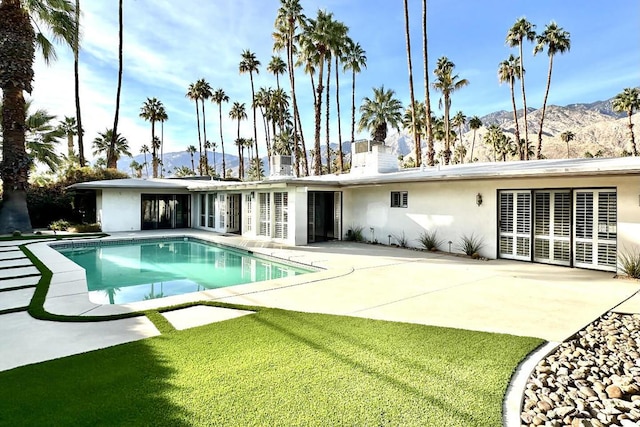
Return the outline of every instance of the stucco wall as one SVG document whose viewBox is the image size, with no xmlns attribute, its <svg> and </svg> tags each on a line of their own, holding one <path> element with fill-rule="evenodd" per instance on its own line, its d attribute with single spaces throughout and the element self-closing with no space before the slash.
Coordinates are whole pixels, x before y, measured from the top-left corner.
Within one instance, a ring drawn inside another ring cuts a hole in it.
<svg viewBox="0 0 640 427">
<path fill-rule="evenodd" d="M 102 230 L 106 232 L 131 231 L 139 231 L 141 228 L 141 194 L 140 190 L 117 189 L 102 189 Z"/>
<path fill-rule="evenodd" d="M 631 176 L 601 177 L 594 176 L 579 178 L 551 178 L 467 181 L 394 184 L 344 189 L 344 233 L 353 226 L 362 226 L 366 240 L 374 239 L 387 245 L 391 234 L 391 244 L 396 242 L 395 236 L 405 234 L 410 246 L 420 247 L 418 236 L 425 231 L 437 230 L 438 236 L 443 241 L 442 250 L 448 250 L 450 240 L 452 252 L 460 252 L 459 243 L 462 236 L 469 236 L 473 233 L 483 239 L 485 245 L 480 254 L 492 258 L 497 258 L 497 192 L 501 189 L 599 188 L 616 188 L 618 196 L 618 252 L 625 248 L 640 247 L 640 179 Z M 390 195 L 391 191 L 408 191 L 408 208 L 390 208 Z M 476 197 L 479 192 L 482 196 L 483 204 L 477 207 Z"/>
</svg>

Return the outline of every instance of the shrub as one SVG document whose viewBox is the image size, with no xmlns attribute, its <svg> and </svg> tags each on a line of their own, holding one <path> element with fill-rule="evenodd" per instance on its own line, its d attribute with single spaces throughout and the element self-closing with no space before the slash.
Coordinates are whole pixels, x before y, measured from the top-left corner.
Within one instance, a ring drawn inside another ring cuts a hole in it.
<svg viewBox="0 0 640 427">
<path fill-rule="evenodd" d="M 620 253 L 618 257 L 619 261 L 619 266 L 622 271 L 629 277 L 633 278 L 640 279 L 640 252 L 637 248 L 630 251 L 626 250 Z"/>
<path fill-rule="evenodd" d="M 81 224 L 70 226 L 67 230 L 74 233 L 83 233 L 100 232 L 101 230 L 101 225 L 98 223 L 93 223 L 91 224 Z"/>
<path fill-rule="evenodd" d="M 18 237 L 22 236 L 22 232 L 19 230 L 15 230 L 14 232 L 13 230 L 12 236 L 14 237 Z"/>
<path fill-rule="evenodd" d="M 434 250 L 438 249 L 438 247 L 442 245 L 443 241 L 437 237 L 437 230 L 423 231 L 418 238 L 418 242 L 427 250 Z"/>
<path fill-rule="evenodd" d="M 398 246 L 404 248 L 408 247 L 408 240 L 405 235 L 404 230 L 401 235 L 395 235 L 394 233 L 393 237 L 397 242 Z"/>
<path fill-rule="evenodd" d="M 346 238 L 347 241 L 353 241 L 360 242 L 364 241 L 363 231 L 364 227 L 362 226 L 351 226 L 348 230 Z"/>
<path fill-rule="evenodd" d="M 470 236 L 464 235 L 462 236 L 459 244 L 459 248 L 468 256 L 473 256 L 474 258 L 478 258 L 480 249 L 485 245 L 482 238 L 474 235 L 474 232 Z"/>
<path fill-rule="evenodd" d="M 48 228 L 54 231 L 54 232 L 59 231 L 65 231 L 70 227 L 70 223 L 64 219 L 60 219 L 51 223 Z"/>
</svg>

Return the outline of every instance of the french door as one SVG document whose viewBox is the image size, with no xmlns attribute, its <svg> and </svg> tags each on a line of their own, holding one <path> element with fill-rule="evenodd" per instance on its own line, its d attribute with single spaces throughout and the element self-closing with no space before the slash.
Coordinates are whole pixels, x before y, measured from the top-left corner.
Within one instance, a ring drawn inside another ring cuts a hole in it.
<svg viewBox="0 0 640 427">
<path fill-rule="evenodd" d="M 553 191 L 534 191 L 534 261 L 567 266 L 571 265 L 571 194 L 569 190 L 557 190 Z"/>
<path fill-rule="evenodd" d="M 602 190 L 579 190 L 574 193 L 574 213 L 575 217 L 574 240 L 574 265 L 578 267 L 615 271 L 617 264 L 617 195 L 615 189 L 606 189 Z"/>
<path fill-rule="evenodd" d="M 531 191 L 503 191 L 499 193 L 499 256 L 503 258 L 530 261 L 531 259 Z"/>
</svg>

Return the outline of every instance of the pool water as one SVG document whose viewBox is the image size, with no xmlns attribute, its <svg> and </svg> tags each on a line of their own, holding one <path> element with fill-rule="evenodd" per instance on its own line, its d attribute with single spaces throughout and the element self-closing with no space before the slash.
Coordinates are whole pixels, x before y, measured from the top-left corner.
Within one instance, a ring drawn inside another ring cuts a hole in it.
<svg viewBox="0 0 640 427">
<path fill-rule="evenodd" d="M 130 243 L 75 247 L 57 250 L 71 260 L 85 269 L 90 300 L 99 304 L 119 304 L 146 300 L 279 278 L 307 273 L 313 270 L 295 267 L 254 256 L 250 253 L 192 240 L 178 240 L 174 241 L 142 241 Z"/>
</svg>

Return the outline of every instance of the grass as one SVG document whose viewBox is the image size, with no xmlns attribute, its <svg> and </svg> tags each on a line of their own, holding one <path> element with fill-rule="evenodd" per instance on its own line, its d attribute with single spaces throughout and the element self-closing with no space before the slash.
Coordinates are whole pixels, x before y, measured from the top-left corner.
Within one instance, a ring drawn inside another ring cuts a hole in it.
<svg viewBox="0 0 640 427">
<path fill-rule="evenodd" d="M 0 372 L 0 425 L 161 425 L 184 426 L 225 425 L 234 426 L 293 425 L 317 426 L 334 425 L 380 426 L 385 425 L 423 426 L 501 426 L 502 399 L 511 374 L 521 359 L 542 342 L 537 339 L 365 319 L 260 308 L 255 314 L 184 331 L 174 331 L 156 314 L 148 314 L 165 332 L 161 336 L 88 353 Z"/>
<path fill-rule="evenodd" d="M 97 238 L 106 237 L 110 234 L 102 233 L 67 233 L 65 234 L 27 234 L 18 236 L 8 235 L 0 235 L 0 241 L 13 241 L 36 240 L 41 240 L 45 239 L 49 240 L 53 239 L 56 240 L 60 240 L 83 237 L 82 238 L 92 237 Z"/>
</svg>

